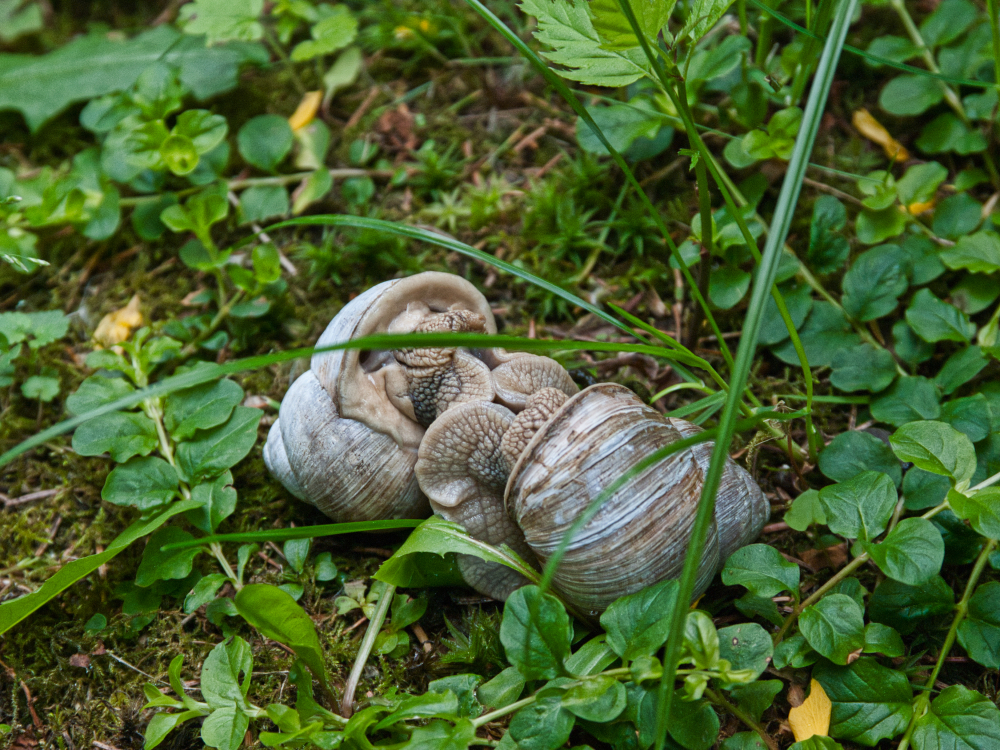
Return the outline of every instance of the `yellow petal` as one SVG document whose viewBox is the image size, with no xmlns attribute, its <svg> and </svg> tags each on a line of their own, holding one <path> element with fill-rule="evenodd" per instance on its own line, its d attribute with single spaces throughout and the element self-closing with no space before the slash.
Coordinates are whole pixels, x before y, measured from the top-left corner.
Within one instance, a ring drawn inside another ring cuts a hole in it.
<svg viewBox="0 0 1000 750">
<path fill-rule="evenodd" d="M 797 742 L 803 741 L 815 735 L 827 736 L 829 729 L 832 707 L 832 703 L 820 684 L 817 680 L 812 679 L 810 685 L 810 693 L 808 697 L 800 706 L 791 708 L 789 712 L 788 721 Z"/>
<path fill-rule="evenodd" d="M 140 298 L 135 294 L 125 307 L 107 314 L 101 319 L 93 336 L 97 343 L 105 347 L 111 347 L 125 340 L 130 336 L 131 332 L 143 324 L 143 317 L 139 308 Z"/>
<path fill-rule="evenodd" d="M 314 119 L 322 100 L 322 91 L 318 90 L 306 93 L 295 111 L 288 121 L 293 131 L 297 131 L 305 127 Z"/>
<path fill-rule="evenodd" d="M 908 212 L 912 215 L 916 216 L 934 208 L 935 204 L 934 198 L 925 202 L 918 202 L 912 203 L 906 207 Z"/>
<path fill-rule="evenodd" d="M 889 158 L 898 161 L 905 161 L 910 157 L 905 147 L 892 137 L 886 129 L 865 109 L 857 109 L 852 116 L 852 123 L 861 135 L 882 147 Z"/>
</svg>

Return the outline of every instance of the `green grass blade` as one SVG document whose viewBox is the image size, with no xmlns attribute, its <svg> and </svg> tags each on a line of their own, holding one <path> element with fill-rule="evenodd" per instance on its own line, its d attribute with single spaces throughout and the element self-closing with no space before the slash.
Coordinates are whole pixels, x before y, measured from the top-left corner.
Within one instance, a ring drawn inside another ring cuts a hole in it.
<svg viewBox="0 0 1000 750">
<path fill-rule="evenodd" d="M 197 547 L 212 543 L 228 542 L 233 543 L 274 542 L 332 536 L 351 533 L 375 532 L 414 528 L 423 523 L 424 519 L 392 519 L 372 521 L 328 524 L 281 529 L 271 529 L 252 532 L 240 532 L 224 534 L 217 534 L 163 546 L 160 550 L 165 551 Z"/>
<path fill-rule="evenodd" d="M 269 232 L 286 227 L 320 225 L 374 229 L 434 244 L 486 263 L 498 269 L 518 277 L 565 300 L 590 312 L 634 337 L 634 332 L 604 311 L 556 285 L 513 265 L 450 237 L 424 229 L 400 223 L 349 215 L 316 215 L 281 222 L 267 227 L 264 231 Z"/>
<path fill-rule="evenodd" d="M 170 377 L 85 413 L 60 422 L 36 434 L 0 455 L 0 468 L 21 454 L 77 427 L 84 422 L 107 413 L 133 407 L 148 398 L 163 396 L 176 391 L 240 372 L 260 369 L 264 367 L 321 352 L 351 349 L 389 349 L 419 346 L 445 346 L 498 347 L 532 352 L 555 351 L 595 351 L 640 353 L 705 369 L 712 367 L 704 359 L 687 353 L 648 344 L 632 344 L 612 342 L 581 342 L 566 340 L 529 339 L 521 337 L 475 334 L 379 334 L 319 348 L 309 347 L 246 358 Z"/>
<path fill-rule="evenodd" d="M 19 623 L 74 584 L 114 558 L 134 542 L 154 531 L 175 515 L 200 507 L 201 503 L 194 501 L 184 501 L 173 505 L 163 512 L 149 520 L 136 522 L 130 526 L 113 541 L 104 552 L 71 561 L 62 567 L 45 582 L 37 591 L 0 605 L 0 636 Z"/>
<path fill-rule="evenodd" d="M 713 518 L 716 495 L 735 428 L 740 394 L 748 378 L 756 348 L 765 304 L 776 275 L 783 245 L 786 239 L 800 192 L 808 158 L 811 153 L 836 67 L 857 0 L 840 0 L 831 29 L 821 56 L 805 110 L 803 120 L 780 192 L 760 267 L 754 281 L 725 407 L 720 417 L 717 436 L 687 551 L 678 594 L 678 602 L 685 603 L 690 601 L 707 534 Z M 656 739 L 656 750 L 662 750 L 666 740 L 667 722 L 674 693 L 674 685 L 687 612 L 683 605 L 676 608 L 663 659 L 663 675 L 659 692 Z"/>
</svg>

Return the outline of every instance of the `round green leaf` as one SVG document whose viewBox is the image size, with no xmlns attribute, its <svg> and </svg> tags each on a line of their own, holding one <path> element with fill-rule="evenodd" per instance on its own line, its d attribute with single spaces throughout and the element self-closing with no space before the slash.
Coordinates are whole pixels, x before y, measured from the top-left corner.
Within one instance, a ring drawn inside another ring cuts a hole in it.
<svg viewBox="0 0 1000 750">
<path fill-rule="evenodd" d="M 800 631 L 815 650 L 835 663 L 845 665 L 852 653 L 862 649 L 864 645 L 864 618 L 862 608 L 850 597 L 843 594 L 829 594 L 817 603 L 806 608 L 799 617 Z"/>
<path fill-rule="evenodd" d="M 240 153 L 247 162 L 265 171 L 272 171 L 281 163 L 291 150 L 294 138 L 292 130 L 286 119 L 277 115 L 258 115 L 245 123 L 240 129 L 237 135 L 237 144 Z"/>
</svg>

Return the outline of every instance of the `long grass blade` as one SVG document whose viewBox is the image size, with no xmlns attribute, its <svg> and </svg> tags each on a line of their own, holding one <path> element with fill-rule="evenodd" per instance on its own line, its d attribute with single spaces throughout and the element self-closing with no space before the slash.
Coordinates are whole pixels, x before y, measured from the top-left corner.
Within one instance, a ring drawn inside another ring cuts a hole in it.
<svg viewBox="0 0 1000 750">
<path fill-rule="evenodd" d="M 761 263 L 754 281 L 725 407 L 720 417 L 717 436 L 687 551 L 677 599 L 682 605 L 675 609 L 663 659 L 663 675 L 659 692 L 655 747 L 662 750 L 666 741 L 667 723 L 674 694 L 674 684 L 687 613 L 683 603 L 690 601 L 708 531 L 714 515 L 715 500 L 730 445 L 736 426 L 740 394 L 747 380 L 757 345 L 766 300 L 775 279 L 783 245 L 787 236 L 801 188 L 808 158 L 811 153 L 834 74 L 857 0 L 841 0 L 819 62 L 804 114 L 802 123 L 781 189 Z"/>
<path fill-rule="evenodd" d="M 421 524 L 424 519 L 391 519 L 385 520 L 328 524 L 279 529 L 270 529 L 252 532 L 239 532 L 224 534 L 217 534 L 162 546 L 161 551 L 168 551 L 203 546 L 208 544 L 225 542 L 232 543 L 273 542 L 314 538 L 364 532 L 376 532 L 415 528 Z"/>
<path fill-rule="evenodd" d="M 236 373 L 255 370 L 275 364 L 323 352 L 350 349 L 394 349 L 418 346 L 468 347 L 498 347 L 531 352 L 554 351 L 592 351 L 640 353 L 705 369 L 712 367 L 705 360 L 692 354 L 653 345 L 610 342 L 581 342 L 566 340 L 530 339 L 507 335 L 457 334 L 380 334 L 317 348 L 309 347 L 251 357 L 202 368 L 180 375 L 172 376 L 87 412 L 58 423 L 36 434 L 0 455 L 0 468 L 21 454 L 75 428 L 89 420 L 110 412 L 131 408 L 150 398 L 158 397 Z"/>
</svg>

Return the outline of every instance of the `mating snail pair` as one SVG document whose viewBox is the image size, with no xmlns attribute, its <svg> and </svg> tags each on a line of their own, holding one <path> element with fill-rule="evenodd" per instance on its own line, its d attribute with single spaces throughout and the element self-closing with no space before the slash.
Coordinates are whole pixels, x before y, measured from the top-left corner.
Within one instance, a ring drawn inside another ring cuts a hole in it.
<svg viewBox="0 0 1000 750">
<path fill-rule="evenodd" d="M 651 452 L 701 430 L 691 423 L 665 417 L 620 385 L 599 384 L 580 391 L 563 368 L 549 358 L 498 349 L 431 348 L 388 351 L 336 351 L 314 355 L 310 368 L 288 390 L 264 448 L 268 469 L 289 491 L 338 521 L 425 517 L 432 511 L 464 526 L 471 535 L 492 544 L 506 543 L 531 564 L 546 562 L 573 523 L 603 490 Z M 711 442 L 677 452 L 627 481 L 574 536 L 552 583 L 566 599 L 584 610 L 601 611 L 616 598 L 679 574 L 711 452 Z M 317 342 L 317 347 L 379 333 L 462 331 L 492 334 L 497 330 L 487 301 L 468 281 L 449 274 L 430 272 L 379 284 L 345 305 Z M 720 487 L 714 519 L 699 571 L 698 590 L 703 590 L 730 553 L 756 539 L 768 517 L 769 505 L 750 475 L 729 459 Z M 461 557 L 458 562 L 469 584 L 480 591 L 501 600 L 525 581 L 507 568 Z"/>
</svg>

